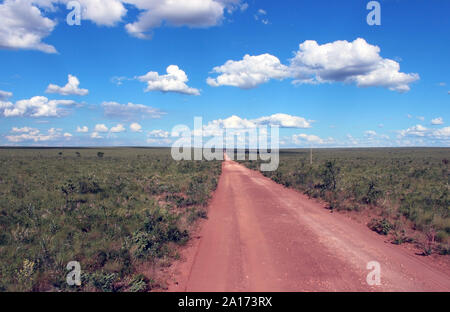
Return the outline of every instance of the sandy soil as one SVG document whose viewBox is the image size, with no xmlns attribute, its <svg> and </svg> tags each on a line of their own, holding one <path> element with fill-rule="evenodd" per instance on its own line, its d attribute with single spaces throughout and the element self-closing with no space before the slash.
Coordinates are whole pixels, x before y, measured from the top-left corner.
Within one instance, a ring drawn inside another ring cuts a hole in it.
<svg viewBox="0 0 450 312">
<path fill-rule="evenodd" d="M 223 161 L 223 172 L 209 208 L 208 219 L 201 224 L 195 236 L 182 251 L 182 259 L 171 267 L 171 279 L 168 286 L 168 291 L 450 291 L 450 268 L 447 256 L 442 265 L 437 266 L 431 257 L 420 256 L 412 250 L 391 244 L 365 226 L 343 215 L 331 213 L 319 202 L 309 199 L 304 195 L 279 185 L 255 171 L 250 170 L 232 161 Z M 366 278 L 371 271 L 366 264 L 376 260 L 380 265 L 380 285 L 368 285 Z"/>
</svg>

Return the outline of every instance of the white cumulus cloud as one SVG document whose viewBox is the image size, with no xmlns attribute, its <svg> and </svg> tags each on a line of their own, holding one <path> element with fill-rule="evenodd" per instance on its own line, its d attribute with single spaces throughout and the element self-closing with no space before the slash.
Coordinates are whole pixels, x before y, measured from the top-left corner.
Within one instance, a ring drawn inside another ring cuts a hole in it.
<svg viewBox="0 0 450 312">
<path fill-rule="evenodd" d="M 104 124 L 96 124 L 94 130 L 94 132 L 108 132 L 108 127 Z"/>
<path fill-rule="evenodd" d="M 443 118 L 442 117 L 439 117 L 432 119 L 431 122 L 432 125 L 440 125 L 444 124 Z"/>
<path fill-rule="evenodd" d="M 82 96 L 87 95 L 89 91 L 86 89 L 80 89 L 79 86 L 80 83 L 77 77 L 70 74 L 68 76 L 68 82 L 65 86 L 61 87 L 57 85 L 53 84 L 49 84 L 49 85 L 46 90 L 47 93 L 57 93 L 63 95 L 78 95 Z"/>
<path fill-rule="evenodd" d="M 292 142 L 297 145 L 305 145 L 303 144 L 312 145 L 320 145 L 333 143 L 335 141 L 331 138 L 325 139 L 323 139 L 316 135 L 308 134 L 300 133 L 302 134 L 296 134 L 292 135 Z"/>
<path fill-rule="evenodd" d="M 150 137 L 163 138 L 168 138 L 170 134 L 169 133 L 169 132 L 159 129 L 157 130 L 153 130 L 148 132 L 148 136 Z"/>
<path fill-rule="evenodd" d="M 114 26 L 118 23 L 122 21 L 122 18 L 126 15 L 127 11 L 123 3 L 126 1 L 116 0 L 77 0 L 81 5 L 81 18 L 85 20 L 89 20 L 100 26 Z M 72 0 L 64 0 L 64 2 L 68 2 Z"/>
<path fill-rule="evenodd" d="M 377 135 L 376 131 L 372 130 L 367 130 L 366 132 L 365 130 L 365 135 L 369 137 L 373 137 L 377 136 Z"/>
<path fill-rule="evenodd" d="M 0 48 L 9 49 L 17 49 L 38 50 L 47 53 L 56 53 L 55 47 L 49 44 L 42 42 L 42 39 L 50 35 L 56 25 L 55 21 L 43 16 L 41 11 L 35 3 L 40 1 L 20 0 L 5 0 L 0 6 Z"/>
<path fill-rule="evenodd" d="M 114 133 L 118 133 L 126 131 L 125 127 L 121 124 L 118 124 L 118 125 L 111 128 L 110 131 L 110 132 Z"/>
<path fill-rule="evenodd" d="M 140 124 L 136 123 L 132 123 L 130 126 L 130 130 L 134 132 L 141 132 L 142 126 Z"/>
<path fill-rule="evenodd" d="M 217 25 L 221 23 L 223 19 L 225 8 L 230 13 L 239 4 L 240 0 L 191 0 L 187 1 L 181 0 L 125 0 L 125 2 L 132 4 L 142 11 L 139 15 L 137 21 L 132 23 L 128 23 L 125 27 L 129 34 L 141 39 L 150 38 L 152 30 L 159 27 L 163 24 L 167 24 L 173 26 L 204 27 L 208 27 Z"/>
<path fill-rule="evenodd" d="M 185 72 L 175 65 L 171 65 L 166 68 L 167 75 L 160 75 L 156 72 L 151 71 L 146 74 L 142 76 L 137 77 L 137 79 L 148 84 L 145 90 L 147 92 L 151 91 L 172 92 L 180 93 L 190 95 L 200 95 L 200 90 L 187 86 L 188 78 Z"/>
<path fill-rule="evenodd" d="M 417 137 L 429 140 L 443 141 L 450 145 L 450 127 L 446 127 L 434 129 L 427 128 L 421 125 L 417 125 L 407 129 L 399 131 L 399 138 L 408 137 Z"/>
<path fill-rule="evenodd" d="M 75 104 L 75 102 L 71 100 L 50 100 L 43 96 L 36 96 L 29 99 L 20 100 L 13 104 L 8 102 L 7 105 L 0 105 L 0 110 L 3 110 L 3 115 L 6 117 L 19 117 L 23 116 L 38 117 L 59 117 L 65 114 L 66 112 L 63 107 L 71 106 Z"/>
<path fill-rule="evenodd" d="M 87 133 L 89 130 L 87 126 L 81 126 L 83 127 L 78 126 L 76 131 L 80 133 Z"/>
<path fill-rule="evenodd" d="M 289 115 L 282 113 L 278 113 L 270 116 L 262 117 L 258 118 L 254 120 L 258 125 L 268 125 L 273 126 L 277 125 L 283 128 L 311 128 L 311 122 L 302 117 Z"/>
<path fill-rule="evenodd" d="M 102 136 L 97 132 L 94 131 L 93 133 L 92 131 L 91 138 L 96 139 L 101 139 L 104 137 Z"/>
<path fill-rule="evenodd" d="M 228 60 L 224 65 L 215 67 L 213 68 L 213 72 L 220 74 L 215 78 L 207 77 L 207 83 L 211 86 L 215 87 L 225 85 L 238 87 L 244 89 L 254 88 L 263 83 L 265 83 L 272 79 L 283 79 L 289 77 L 288 67 L 282 64 L 278 58 L 269 54 L 264 54 L 253 56 L 247 54 L 239 61 Z"/>
<path fill-rule="evenodd" d="M 224 119 L 213 120 L 202 126 L 203 136 L 217 136 L 222 134 L 224 130 L 229 129 L 250 129 L 262 126 L 277 126 L 281 128 L 311 128 L 311 122 L 302 117 L 279 113 L 277 114 L 251 119 L 242 118 L 238 116 L 234 115 Z"/>
<path fill-rule="evenodd" d="M 338 82 L 354 83 L 359 87 L 383 87 L 394 91 L 405 92 L 410 89 L 409 84 L 419 79 L 419 75 L 415 73 L 408 74 L 400 72 L 400 66 L 398 62 L 380 56 L 380 47 L 369 44 L 361 37 L 351 42 L 340 40 L 320 45 L 315 40 L 307 40 L 299 45 L 299 49 L 290 60 L 289 65 L 283 65 L 277 57 L 269 54 L 263 54 L 254 56 L 246 55 L 240 61 L 228 60 L 224 65 L 213 68 L 213 72 L 220 74 L 216 77 L 207 77 L 207 83 L 214 87 L 226 85 L 247 89 L 253 88 L 272 79 L 279 79 L 292 78 L 294 84 L 314 84 Z"/>
<path fill-rule="evenodd" d="M 297 52 L 290 62 L 290 69 L 295 80 L 294 83 L 312 83 L 335 82 L 339 81 L 344 82 L 355 82 L 359 87 L 378 86 L 401 92 L 409 90 L 409 84 L 419 79 L 419 75 L 414 73 L 408 74 L 400 72 L 400 65 L 395 61 L 388 59 L 384 59 L 379 55 L 380 51 L 379 47 L 368 43 L 362 38 L 358 38 L 351 42 L 344 40 L 340 40 L 320 45 L 315 40 L 307 40 L 300 44 Z"/>
<path fill-rule="evenodd" d="M 53 128 L 47 130 L 47 133 L 43 133 L 38 129 L 34 128 L 26 127 L 21 128 L 13 127 L 11 131 L 12 134 L 5 136 L 8 141 L 11 142 L 16 143 L 30 141 L 37 142 L 50 141 L 58 139 L 66 135 L 61 134 L 61 129 L 57 129 Z"/>
</svg>

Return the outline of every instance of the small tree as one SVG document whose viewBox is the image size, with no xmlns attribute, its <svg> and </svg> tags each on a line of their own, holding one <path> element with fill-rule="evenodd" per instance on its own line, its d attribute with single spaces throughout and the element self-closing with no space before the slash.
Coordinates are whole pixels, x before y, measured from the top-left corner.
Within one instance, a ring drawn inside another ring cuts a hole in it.
<svg viewBox="0 0 450 312">
<path fill-rule="evenodd" d="M 103 158 L 104 154 L 103 152 L 98 152 L 97 155 L 99 158 Z"/>
<path fill-rule="evenodd" d="M 336 189 L 337 181 L 337 177 L 339 173 L 340 169 L 337 167 L 334 161 L 327 161 L 325 165 L 325 168 L 322 173 L 322 177 L 324 184 L 325 189 L 332 190 L 330 191 L 335 191 Z"/>
</svg>

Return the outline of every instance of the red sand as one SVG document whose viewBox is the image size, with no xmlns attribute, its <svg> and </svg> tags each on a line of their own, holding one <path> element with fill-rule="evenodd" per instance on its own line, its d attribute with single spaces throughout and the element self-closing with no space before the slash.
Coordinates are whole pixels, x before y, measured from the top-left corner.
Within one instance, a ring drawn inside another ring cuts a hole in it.
<svg viewBox="0 0 450 312">
<path fill-rule="evenodd" d="M 430 264 L 431 258 L 417 255 L 413 251 L 385 242 L 382 237 L 366 227 L 340 214 L 331 213 L 320 204 L 295 191 L 279 185 L 255 171 L 250 170 L 232 161 L 223 161 L 223 172 L 209 208 L 208 219 L 201 226 L 198 237 L 193 239 L 183 251 L 184 261 L 176 263 L 172 269 L 176 283 L 169 286 L 169 291 L 450 291 L 450 274 L 448 266 L 437 267 Z M 365 280 L 370 271 L 366 267 L 369 261 L 378 261 L 381 267 L 381 286 L 369 286 Z"/>
</svg>

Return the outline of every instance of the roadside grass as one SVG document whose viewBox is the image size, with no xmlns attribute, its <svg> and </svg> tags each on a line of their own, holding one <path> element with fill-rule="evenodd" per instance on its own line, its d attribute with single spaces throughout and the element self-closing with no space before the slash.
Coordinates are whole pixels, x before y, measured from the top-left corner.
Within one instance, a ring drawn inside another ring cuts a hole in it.
<svg viewBox="0 0 450 312">
<path fill-rule="evenodd" d="M 384 235 L 391 235 L 393 243 L 414 242 L 423 249 L 425 255 L 433 253 L 448 255 L 450 251 L 449 243 L 450 227 L 450 199 L 449 195 L 450 169 L 450 148 L 354 148 L 352 149 L 313 149 L 313 164 L 310 164 L 310 149 L 290 149 L 280 150 L 280 163 L 278 169 L 272 172 L 263 172 L 264 175 L 285 186 L 294 188 L 314 198 L 319 198 L 326 201 L 330 209 L 371 214 L 373 218 L 368 225 L 373 230 Z M 260 161 L 246 161 L 241 162 L 251 169 L 259 170 Z M 419 233 L 418 237 L 410 237 L 415 233 Z"/>
<path fill-rule="evenodd" d="M 1 148 L 0 153 L 0 291 L 148 291 L 162 286 L 155 276 L 146 276 L 138 269 L 148 264 L 154 266 L 170 263 L 176 256 L 176 246 L 183 244 L 189 239 L 189 232 L 196 219 L 206 217 L 205 206 L 212 191 L 216 188 L 221 169 L 221 163 L 217 161 L 175 161 L 171 158 L 170 149 L 156 148 L 49 149 L 31 148 L 27 149 Z M 66 282 L 66 264 L 71 261 L 79 261 L 82 271 L 82 286 L 69 286 Z"/>
</svg>

